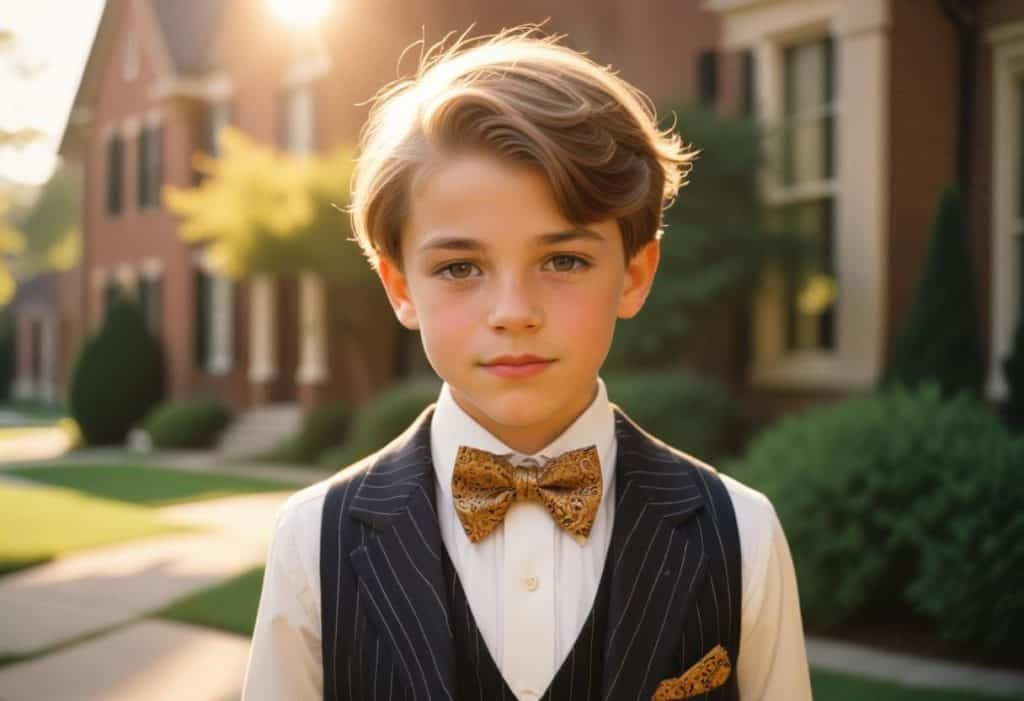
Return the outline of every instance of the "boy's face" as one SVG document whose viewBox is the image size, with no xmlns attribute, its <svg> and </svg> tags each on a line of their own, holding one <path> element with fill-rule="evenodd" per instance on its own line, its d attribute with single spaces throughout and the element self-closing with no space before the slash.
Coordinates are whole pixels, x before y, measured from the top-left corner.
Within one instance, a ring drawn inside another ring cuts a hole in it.
<svg viewBox="0 0 1024 701">
<path fill-rule="evenodd" d="M 654 239 L 626 265 L 618 222 L 612 219 L 577 229 L 560 213 L 545 177 L 537 171 L 482 155 L 459 155 L 439 165 L 418 180 L 410 196 L 410 214 L 401 236 L 402 268 L 382 258 L 379 273 L 399 321 L 409 329 L 419 329 L 426 355 L 437 374 L 450 385 L 453 398 L 468 414 L 508 446 L 525 453 L 535 453 L 563 432 L 586 408 L 595 396 L 597 375 L 611 345 L 616 319 L 632 317 L 642 308 L 657 266 L 660 244 Z"/>
</svg>

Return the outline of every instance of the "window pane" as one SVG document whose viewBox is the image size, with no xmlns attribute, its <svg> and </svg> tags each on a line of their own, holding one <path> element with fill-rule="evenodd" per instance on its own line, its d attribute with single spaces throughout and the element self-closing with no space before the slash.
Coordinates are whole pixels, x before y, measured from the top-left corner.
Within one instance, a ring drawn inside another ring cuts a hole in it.
<svg viewBox="0 0 1024 701">
<path fill-rule="evenodd" d="M 788 186 L 825 180 L 831 177 L 834 169 L 832 104 L 834 96 L 832 41 L 827 39 L 786 47 L 784 54 L 784 115 L 782 127 L 782 182 Z"/>
<path fill-rule="evenodd" d="M 806 256 L 795 261 L 784 272 L 784 306 L 786 349 L 790 351 L 805 349 L 835 349 L 835 306 L 837 290 L 835 282 L 833 215 L 833 202 L 831 197 L 819 200 L 780 207 L 775 211 L 773 225 L 781 231 L 795 235 L 808 244 Z"/>
<path fill-rule="evenodd" d="M 717 72 L 718 65 L 716 52 L 712 50 L 700 51 L 697 57 L 697 97 L 700 103 L 711 107 L 716 103 L 718 83 Z"/>
<path fill-rule="evenodd" d="M 741 55 L 741 67 L 742 113 L 747 116 L 754 116 L 756 112 L 756 93 L 755 70 L 755 61 L 753 51 L 749 50 L 744 50 Z"/>
</svg>

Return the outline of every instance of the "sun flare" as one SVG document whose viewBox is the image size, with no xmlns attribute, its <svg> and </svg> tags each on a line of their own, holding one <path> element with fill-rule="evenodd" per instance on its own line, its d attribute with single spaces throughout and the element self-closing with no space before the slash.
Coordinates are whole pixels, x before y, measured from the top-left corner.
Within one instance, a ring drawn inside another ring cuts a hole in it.
<svg viewBox="0 0 1024 701">
<path fill-rule="evenodd" d="M 277 16 L 291 24 L 302 27 L 310 27 L 322 20 L 329 10 L 332 0 L 266 0 Z"/>
</svg>

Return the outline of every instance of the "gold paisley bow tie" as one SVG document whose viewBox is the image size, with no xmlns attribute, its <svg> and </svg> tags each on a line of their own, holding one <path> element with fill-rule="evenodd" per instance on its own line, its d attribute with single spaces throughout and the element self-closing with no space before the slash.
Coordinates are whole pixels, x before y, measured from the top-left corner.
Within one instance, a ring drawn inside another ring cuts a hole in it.
<svg viewBox="0 0 1024 701">
<path fill-rule="evenodd" d="M 587 538 L 597 513 L 602 494 L 602 475 L 596 446 L 569 451 L 551 460 L 541 468 L 516 467 L 504 457 L 486 451 L 461 445 L 457 453 L 452 480 L 452 490 L 455 508 L 468 538 L 475 543 L 481 541 L 499 525 L 513 502 L 520 499 L 539 501 L 544 505 L 559 526 L 581 541 Z"/>
</svg>

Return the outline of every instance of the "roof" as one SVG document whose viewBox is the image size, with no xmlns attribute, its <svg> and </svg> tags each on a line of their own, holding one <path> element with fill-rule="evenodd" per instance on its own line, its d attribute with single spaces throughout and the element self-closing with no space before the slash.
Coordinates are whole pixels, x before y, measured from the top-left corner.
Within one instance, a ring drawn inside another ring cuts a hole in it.
<svg viewBox="0 0 1024 701">
<path fill-rule="evenodd" d="M 139 0 L 139 7 L 154 20 L 148 23 L 159 35 L 155 38 L 161 45 L 158 49 L 167 55 L 172 73 L 171 78 L 200 74 L 210 69 L 212 62 L 211 51 L 213 38 L 225 9 L 231 0 Z M 127 0 L 106 0 L 103 11 L 72 107 L 72 117 L 77 108 L 88 106 L 94 98 L 95 88 L 99 81 L 98 74 L 107 64 L 116 39 L 116 34 Z M 70 115 L 58 151 L 63 151 L 74 122 Z"/>
<path fill-rule="evenodd" d="M 228 0 L 148 0 L 153 9 L 159 29 L 170 54 L 175 68 L 179 74 L 200 73 L 210 69 L 210 43 Z"/>
</svg>

